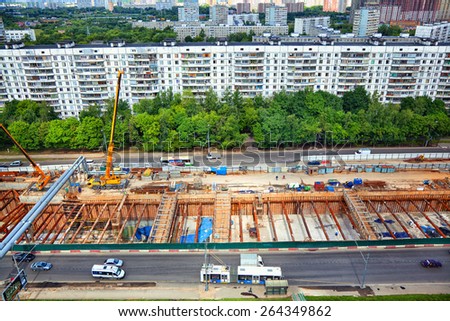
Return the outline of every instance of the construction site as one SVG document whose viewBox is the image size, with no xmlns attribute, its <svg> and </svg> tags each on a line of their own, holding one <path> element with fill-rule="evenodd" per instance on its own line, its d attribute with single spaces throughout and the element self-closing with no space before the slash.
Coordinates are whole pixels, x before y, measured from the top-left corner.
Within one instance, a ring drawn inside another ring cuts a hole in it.
<svg viewBox="0 0 450 321">
<path fill-rule="evenodd" d="M 79 244 L 130 243 L 199 243 L 207 241 L 213 243 L 244 242 L 371 240 L 389 239 L 448 238 L 450 233 L 450 184 L 447 172 L 433 171 L 398 172 L 390 174 L 362 173 L 344 173 L 333 175 L 346 182 L 356 175 L 369 178 L 384 174 L 385 181 L 365 179 L 361 178 L 361 183 L 347 188 L 337 179 L 328 179 L 335 186 L 331 192 L 319 187 L 317 176 L 311 176 L 306 173 L 288 173 L 273 184 L 274 177 L 272 173 L 218 175 L 192 172 L 181 172 L 178 178 L 169 180 L 163 175 L 141 176 L 143 169 L 134 169 L 131 173 L 125 175 L 129 181 L 128 187 L 117 190 L 104 190 L 88 188 L 88 174 L 79 172 L 72 175 L 69 183 L 57 193 L 16 242 L 16 244 Z M 31 174 L 20 173 L 15 182 L 4 183 L 0 192 L 0 241 L 4 240 L 8 235 L 47 191 L 32 189 L 37 179 Z M 294 182 L 303 182 L 303 188 L 291 188 Z M 15 185 L 23 188 L 10 188 Z"/>
</svg>

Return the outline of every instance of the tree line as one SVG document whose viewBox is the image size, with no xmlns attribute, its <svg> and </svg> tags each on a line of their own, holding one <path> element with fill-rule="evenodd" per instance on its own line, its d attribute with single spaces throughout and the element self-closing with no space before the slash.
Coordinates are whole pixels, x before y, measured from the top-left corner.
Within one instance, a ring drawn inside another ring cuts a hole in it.
<svg viewBox="0 0 450 321">
<path fill-rule="evenodd" d="M 117 147 L 136 147 L 148 151 L 155 150 L 170 151 L 206 146 L 209 132 L 211 145 L 221 149 L 239 147 L 250 139 L 260 148 L 287 146 L 306 146 L 313 144 L 351 146 L 374 146 L 427 145 L 450 133 L 450 121 L 443 102 L 426 97 L 404 98 L 400 104 L 381 104 L 377 95 L 369 95 L 363 87 L 357 87 L 340 97 L 323 91 L 304 90 L 292 93 L 280 92 L 268 98 L 260 96 L 245 98 L 237 91 L 229 91 L 220 99 L 211 88 L 201 101 L 191 93 L 173 94 L 171 90 L 160 92 L 154 99 L 144 99 L 131 107 L 124 100 L 119 100 L 115 138 Z M 58 149 L 97 150 L 106 148 L 109 138 L 113 108 L 112 98 L 103 106 L 93 105 L 81 112 L 78 118 L 59 119 L 50 106 L 28 100 L 7 102 L 0 120 L 26 150 Z M 3 134 L 0 138 L 0 149 L 7 149 L 13 144 Z"/>
</svg>

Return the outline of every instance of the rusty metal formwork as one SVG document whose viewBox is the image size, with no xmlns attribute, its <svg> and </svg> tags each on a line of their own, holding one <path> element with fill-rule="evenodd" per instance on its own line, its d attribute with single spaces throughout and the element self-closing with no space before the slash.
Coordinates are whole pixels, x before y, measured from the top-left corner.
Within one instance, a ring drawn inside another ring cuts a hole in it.
<svg viewBox="0 0 450 321">
<path fill-rule="evenodd" d="M 157 194 L 147 195 L 122 195 L 118 197 L 110 197 L 80 200 L 65 200 L 59 204 L 50 204 L 36 219 L 29 230 L 20 237 L 18 243 L 72 244 L 129 243 L 141 242 L 135 236 L 139 227 L 153 226 L 153 232 L 147 240 L 159 243 L 178 243 L 188 235 L 195 235 L 194 242 L 198 242 L 200 224 L 203 217 L 213 218 L 212 242 L 241 242 L 355 240 L 373 238 L 381 239 L 449 237 L 441 227 L 448 227 L 450 220 L 450 192 L 411 192 L 379 191 L 375 192 L 359 191 L 358 196 L 368 212 L 362 217 L 354 214 L 346 202 L 343 193 L 271 193 L 267 194 L 205 193 L 192 194 L 179 193 L 175 196 Z M 31 208 L 34 204 L 25 204 L 20 202 L 18 193 L 14 191 L 2 191 L 0 195 L 0 238 L 4 238 Z M 428 232 L 425 228 L 433 230 L 435 234 Z"/>
</svg>

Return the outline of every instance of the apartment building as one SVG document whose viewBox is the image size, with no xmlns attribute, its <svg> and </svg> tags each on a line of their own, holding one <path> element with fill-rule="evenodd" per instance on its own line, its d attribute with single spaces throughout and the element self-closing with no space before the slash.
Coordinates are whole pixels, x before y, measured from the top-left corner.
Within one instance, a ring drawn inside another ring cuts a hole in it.
<svg viewBox="0 0 450 321">
<path fill-rule="evenodd" d="M 228 23 L 228 7 L 223 5 L 217 5 L 209 7 L 209 11 L 210 19 L 214 24 L 219 25 L 221 24 L 224 25 Z"/>
<path fill-rule="evenodd" d="M 296 33 L 301 34 L 310 35 L 311 31 L 312 28 L 318 26 L 329 28 L 328 27 L 330 24 L 330 17 L 326 17 L 325 16 L 321 17 L 313 17 L 299 18 L 295 18 L 294 31 Z"/>
<path fill-rule="evenodd" d="M 430 24 L 426 24 L 421 26 L 417 26 L 415 34 L 416 37 L 431 38 L 435 39 L 439 41 L 450 42 L 450 23 L 448 22 L 442 22 L 440 23 Z"/>
<path fill-rule="evenodd" d="M 36 41 L 35 31 L 32 29 L 27 29 L 23 30 L 5 30 L 5 33 L 6 41 L 19 41 L 25 38 L 26 35 L 28 35 L 31 41 Z"/>
<path fill-rule="evenodd" d="M 183 6 L 179 8 L 178 9 L 178 20 L 181 21 L 188 22 L 192 22 L 199 21 L 199 5 L 198 0 L 185 0 Z"/>
<path fill-rule="evenodd" d="M 120 42 L 98 45 L 76 45 L 70 42 L 53 45 L 24 47 L 9 44 L 0 50 L 0 107 L 12 99 L 42 101 L 54 107 L 55 111 L 64 118 L 78 115 L 80 111 L 93 104 L 102 104 L 105 100 L 114 96 L 118 68 L 125 70 L 120 98 L 132 105 L 145 98 L 152 98 L 160 92 L 171 88 L 176 94 L 190 89 L 194 95 L 202 97 L 210 87 L 220 96 L 228 89 L 239 90 L 244 97 L 253 97 L 257 95 L 268 97 L 282 90 L 292 92 L 309 88 L 313 90 L 323 90 L 340 96 L 359 85 L 365 87 L 369 93 L 378 93 L 382 102 L 399 103 L 403 97 L 427 95 L 432 98 L 441 98 L 450 108 L 450 43 L 426 42 L 416 37 L 405 38 L 391 37 L 384 38 L 322 39 L 315 37 L 304 37 L 295 42 L 282 42 L 276 37 L 267 42 L 238 43 L 228 44 L 225 40 L 214 43 L 178 43 L 174 40 L 167 40 L 160 44 L 148 44 L 130 45 Z"/>
<path fill-rule="evenodd" d="M 353 33 L 358 36 L 370 36 L 378 32 L 379 21 L 380 17 L 380 11 L 378 7 L 363 7 L 355 11 L 353 26 Z"/>
<path fill-rule="evenodd" d="M 287 8 L 283 6 L 272 6 L 274 5 L 267 7 L 265 11 L 265 24 L 270 26 L 281 25 L 287 25 Z"/>
</svg>

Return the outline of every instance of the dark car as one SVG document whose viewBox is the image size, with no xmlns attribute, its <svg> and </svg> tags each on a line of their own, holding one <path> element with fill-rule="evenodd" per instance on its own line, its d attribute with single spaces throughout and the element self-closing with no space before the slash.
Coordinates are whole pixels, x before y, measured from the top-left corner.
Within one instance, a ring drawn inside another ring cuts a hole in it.
<svg viewBox="0 0 450 321">
<path fill-rule="evenodd" d="M 51 269 L 53 265 L 52 264 L 52 263 L 41 261 L 37 262 L 36 262 L 31 265 L 31 270 L 36 271 L 40 270 L 41 271 L 46 271 Z"/>
<path fill-rule="evenodd" d="M 12 258 L 13 262 L 14 260 L 18 263 L 22 261 L 29 262 L 35 259 L 35 255 L 31 253 L 30 253 L 18 252 L 20 253 L 15 253 Z"/>
<path fill-rule="evenodd" d="M 426 268 L 435 268 L 442 267 L 442 263 L 436 260 L 432 259 L 428 259 L 420 262 L 421 265 Z"/>
</svg>

